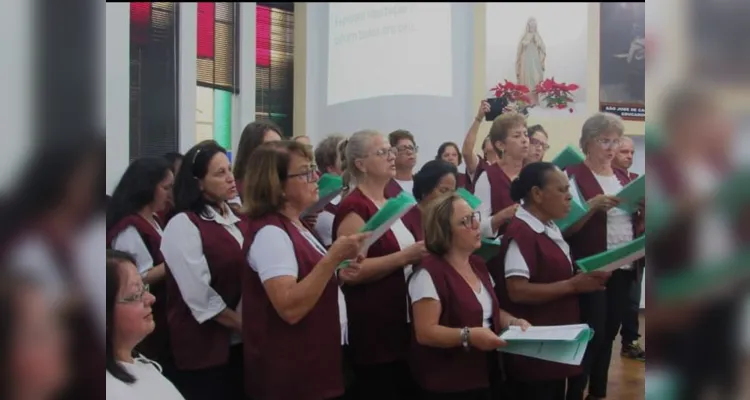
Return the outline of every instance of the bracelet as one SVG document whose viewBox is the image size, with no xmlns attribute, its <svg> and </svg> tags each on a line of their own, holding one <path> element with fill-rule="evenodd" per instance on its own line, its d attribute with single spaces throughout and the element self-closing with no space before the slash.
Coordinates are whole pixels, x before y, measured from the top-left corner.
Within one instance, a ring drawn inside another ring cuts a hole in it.
<svg viewBox="0 0 750 400">
<path fill-rule="evenodd" d="M 470 332 L 468 327 L 465 327 L 461 329 L 461 344 L 463 348 L 466 352 L 470 350 L 469 336 L 469 332 Z"/>
</svg>

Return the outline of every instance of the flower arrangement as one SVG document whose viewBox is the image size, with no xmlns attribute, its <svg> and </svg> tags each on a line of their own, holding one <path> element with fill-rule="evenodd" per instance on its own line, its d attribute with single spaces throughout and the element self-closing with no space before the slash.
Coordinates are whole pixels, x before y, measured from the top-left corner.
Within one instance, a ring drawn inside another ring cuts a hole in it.
<svg viewBox="0 0 750 400">
<path fill-rule="evenodd" d="M 511 106 L 523 114 L 527 114 L 531 101 L 529 97 L 530 89 L 524 85 L 511 82 L 506 79 L 504 82 L 500 82 L 494 87 L 489 90 L 494 93 L 496 98 L 505 98 Z"/>
<path fill-rule="evenodd" d="M 563 109 L 568 108 L 572 114 L 573 109 L 569 107 L 569 103 L 574 101 L 572 92 L 573 92 L 579 89 L 578 85 L 574 83 L 569 84 L 556 82 L 554 78 L 547 78 L 537 84 L 535 91 L 537 95 L 544 98 L 545 104 L 547 108 L 552 108 Z"/>
</svg>

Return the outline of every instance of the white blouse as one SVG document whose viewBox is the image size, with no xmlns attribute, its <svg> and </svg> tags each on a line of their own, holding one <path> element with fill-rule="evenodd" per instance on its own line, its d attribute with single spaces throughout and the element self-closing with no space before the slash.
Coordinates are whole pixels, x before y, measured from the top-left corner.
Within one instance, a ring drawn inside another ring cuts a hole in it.
<svg viewBox="0 0 750 400">
<path fill-rule="evenodd" d="M 150 253 L 140 234 L 134 226 L 130 225 L 120 232 L 112 241 L 112 248 L 118 250 L 127 252 L 131 254 L 135 257 L 136 263 L 139 273 L 143 276 L 152 268 L 154 263 Z M 154 228 L 159 235 L 163 235 L 163 231 L 159 225 L 152 222 L 148 221 Z"/>
<path fill-rule="evenodd" d="M 287 232 L 277 226 L 269 225 L 260 229 L 256 234 L 247 256 L 247 260 L 251 268 L 259 275 L 261 282 L 283 276 L 298 278 L 299 266 L 295 254 L 293 242 Z M 341 345 L 348 344 L 348 323 L 345 298 L 340 288 L 337 288 L 338 292 L 339 317 L 341 328 Z M 322 255 L 326 255 L 326 249 L 308 230 L 297 227 L 299 231 L 308 242 Z"/>
<path fill-rule="evenodd" d="M 165 229 L 162 237 L 161 250 L 169 270 L 176 282 L 183 299 L 197 322 L 202 323 L 215 317 L 227 307 L 220 295 L 210 286 L 211 278 L 209 266 L 203 251 L 200 232 L 185 213 L 180 213 L 171 218 Z M 223 216 L 208 206 L 207 210 L 208 216 L 198 216 L 206 220 L 212 220 L 224 227 L 236 241 L 237 246 L 242 247 L 244 240 L 242 233 L 236 224 L 241 220 L 227 208 L 227 217 Z M 232 339 L 232 343 L 238 343 L 242 340 L 236 332 Z"/>
<path fill-rule="evenodd" d="M 324 209 L 319 215 L 315 226 L 315 230 L 322 240 L 324 245 L 329 247 L 332 243 L 332 232 L 335 215 Z M 338 205 L 341 200 L 341 196 L 340 195 L 332 199 L 330 203 L 334 205 Z"/>
<path fill-rule="evenodd" d="M 477 209 L 479 211 L 481 219 L 480 224 L 480 231 L 483 237 L 492 238 L 497 237 L 497 231 L 493 231 L 491 224 L 492 215 L 491 198 L 492 192 L 490 183 L 486 172 L 483 172 L 476 180 L 474 188 L 474 195 L 481 200 L 481 203 Z"/>
<path fill-rule="evenodd" d="M 551 239 L 563 252 L 570 261 L 571 261 L 569 244 L 564 240 L 562 233 L 557 225 L 553 222 L 545 224 L 522 207 L 519 207 L 515 216 L 527 224 L 533 230 L 538 233 L 543 233 Z M 504 260 L 506 278 L 514 276 L 523 277 L 529 279 L 530 275 L 529 267 L 524 258 L 516 241 L 511 241 Z"/>
<path fill-rule="evenodd" d="M 417 271 L 409 282 L 408 290 L 413 304 L 423 299 L 429 299 L 440 300 L 433 280 L 431 276 L 427 270 L 422 268 Z M 485 288 L 484 284 L 480 284 L 480 288 L 479 292 L 472 290 L 480 304 L 483 312 L 483 327 L 487 328 L 491 327 L 492 321 L 493 305 L 492 298 L 489 292 L 493 288 Z"/>
<path fill-rule="evenodd" d="M 137 357 L 133 363 L 119 362 L 122 367 L 136 379 L 131 385 L 121 381 L 113 376 L 108 371 L 106 374 L 106 399 L 111 400 L 184 400 L 184 398 L 171 382 L 162 375 L 160 366 L 154 362 L 142 357 Z"/>
<path fill-rule="evenodd" d="M 607 249 L 609 250 L 633 240 L 633 235 L 632 216 L 627 212 L 621 209 L 615 207 L 607 211 Z M 605 176 L 594 174 L 598 183 L 606 195 L 617 195 L 623 186 L 616 175 Z M 631 269 L 633 264 L 626 264 L 619 269 Z"/>
</svg>

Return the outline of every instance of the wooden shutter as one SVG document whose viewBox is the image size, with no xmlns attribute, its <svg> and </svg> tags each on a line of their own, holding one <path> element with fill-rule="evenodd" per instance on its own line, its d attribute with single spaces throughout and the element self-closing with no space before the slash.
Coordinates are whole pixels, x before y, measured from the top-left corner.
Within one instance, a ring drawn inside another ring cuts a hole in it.
<svg viewBox="0 0 750 400">
<path fill-rule="evenodd" d="M 161 156 L 168 152 L 178 151 L 178 39 L 178 5 L 173 2 L 135 2 L 130 4 L 131 9 L 130 32 L 130 159 L 145 156 Z"/>
<path fill-rule="evenodd" d="M 294 3 L 257 3 L 256 18 L 256 118 L 269 118 L 280 126 L 285 136 L 292 136 L 293 92 L 293 71 L 294 33 Z"/>
</svg>

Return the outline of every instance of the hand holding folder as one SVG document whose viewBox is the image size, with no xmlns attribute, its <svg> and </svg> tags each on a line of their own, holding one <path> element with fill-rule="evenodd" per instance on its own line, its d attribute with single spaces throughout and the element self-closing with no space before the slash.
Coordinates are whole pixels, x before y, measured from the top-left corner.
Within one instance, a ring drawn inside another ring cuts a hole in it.
<svg viewBox="0 0 750 400">
<path fill-rule="evenodd" d="M 645 246 L 646 236 L 643 235 L 630 242 L 621 245 L 613 249 L 591 256 L 576 261 L 576 263 L 583 272 L 602 271 L 611 272 L 621 267 L 629 264 L 645 256 L 646 251 Z"/>
<path fill-rule="evenodd" d="M 576 324 L 574 325 L 544 326 L 533 326 L 524 331 L 519 327 L 512 326 L 501 334 L 500 338 L 508 344 L 498 351 L 560 363 L 572 365 L 580 365 L 587 346 L 594 334 L 593 330 L 586 324 Z"/>
<path fill-rule="evenodd" d="M 401 192 L 399 195 L 388 200 L 380 210 L 368 220 L 359 232 L 369 232 L 370 236 L 365 241 L 362 249 L 363 253 L 367 253 L 369 247 L 387 232 L 393 224 L 414 207 L 417 203 L 414 197 L 405 192 Z M 339 265 L 339 269 L 344 268 L 349 265 L 347 261 Z"/>
</svg>

